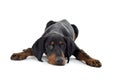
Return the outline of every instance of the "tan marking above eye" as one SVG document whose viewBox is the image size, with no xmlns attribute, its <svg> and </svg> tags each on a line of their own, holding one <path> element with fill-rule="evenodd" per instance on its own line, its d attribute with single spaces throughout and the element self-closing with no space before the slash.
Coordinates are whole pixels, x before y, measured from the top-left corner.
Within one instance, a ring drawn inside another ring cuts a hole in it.
<svg viewBox="0 0 120 80">
<path fill-rule="evenodd" d="M 59 41 L 59 45 L 62 45 L 64 43 L 61 41 Z"/>
<path fill-rule="evenodd" d="M 54 45 L 54 41 L 52 41 L 51 40 L 50 45 Z"/>
</svg>

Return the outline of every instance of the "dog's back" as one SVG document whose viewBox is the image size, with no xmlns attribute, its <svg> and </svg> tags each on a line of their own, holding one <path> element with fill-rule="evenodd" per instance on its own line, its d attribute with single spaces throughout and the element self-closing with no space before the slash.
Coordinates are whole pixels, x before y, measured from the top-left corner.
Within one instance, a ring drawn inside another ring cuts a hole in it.
<svg viewBox="0 0 120 80">
<path fill-rule="evenodd" d="M 62 20 L 58 22 L 56 22 L 52 24 L 45 29 L 45 34 L 44 32 L 43 36 L 48 36 L 54 34 L 60 35 L 66 37 L 71 37 L 71 39 L 75 40 L 75 33 L 74 29 L 68 21 L 64 19 L 65 20 Z"/>
</svg>

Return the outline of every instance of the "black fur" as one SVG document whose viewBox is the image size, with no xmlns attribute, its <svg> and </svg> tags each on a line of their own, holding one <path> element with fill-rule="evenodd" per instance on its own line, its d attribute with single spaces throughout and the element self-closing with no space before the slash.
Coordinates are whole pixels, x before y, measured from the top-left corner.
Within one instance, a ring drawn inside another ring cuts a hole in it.
<svg viewBox="0 0 120 80">
<path fill-rule="evenodd" d="M 33 44 L 32 49 L 33 55 L 37 57 L 36 58 L 40 61 L 42 61 L 42 58 L 41 60 L 43 53 L 46 53 L 46 55 L 51 55 L 49 54 L 54 52 L 56 55 L 60 54 L 61 56 L 62 51 L 67 59 L 69 63 L 69 59 L 71 55 L 73 55 L 74 52 L 76 48 L 76 43 L 75 45 L 74 41 L 78 35 L 78 28 L 73 24 L 71 24 L 71 30 L 67 29 L 68 27 L 66 29 L 66 26 L 59 26 L 59 22 L 51 21 L 49 21 L 46 26 L 45 31 L 45 33 L 41 36 L 43 37 L 41 37 Z M 55 45 L 54 50 L 50 50 L 49 47 L 48 47 L 51 41 L 54 41 L 55 43 Z M 61 41 L 65 44 L 64 45 L 62 49 L 57 43 L 57 42 Z M 75 35 L 75 39 L 74 40 L 73 35 Z"/>
<path fill-rule="evenodd" d="M 64 65 L 66 63 L 66 59 L 68 60 L 67 63 L 69 62 L 70 58 L 71 55 L 75 56 L 77 60 L 83 61 L 88 65 L 94 67 L 101 67 L 102 65 L 100 61 L 91 57 L 84 51 L 78 47 L 77 46 L 74 42 L 77 37 L 78 37 L 78 33 L 79 33 L 78 29 L 74 24 L 70 24 L 67 20 L 62 20 L 58 22 L 53 21 L 49 21 L 46 26 L 44 34 L 33 44 L 32 48 L 33 49 L 29 48 L 25 50 L 23 50 L 23 52 L 18 53 L 14 53 L 11 57 L 12 60 L 21 60 L 25 59 L 29 56 L 34 56 L 40 61 L 42 61 L 43 52 L 44 53 L 47 55 L 48 63 L 55 65 Z"/>
</svg>

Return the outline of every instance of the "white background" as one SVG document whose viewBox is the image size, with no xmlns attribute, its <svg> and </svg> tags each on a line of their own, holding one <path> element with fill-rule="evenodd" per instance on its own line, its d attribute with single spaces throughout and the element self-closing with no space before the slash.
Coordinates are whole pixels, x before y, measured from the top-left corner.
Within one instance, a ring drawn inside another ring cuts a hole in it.
<svg viewBox="0 0 120 80">
<path fill-rule="evenodd" d="M 119 56 L 120 52 L 120 4 L 119 0 L 40 0 L 0 0 L 0 80 L 118 80 L 120 79 L 119 74 L 120 76 L 120 60 Z M 88 54 L 94 58 L 99 59 L 102 63 L 103 66 L 100 68 L 96 68 L 88 66 L 76 60 L 72 56 L 70 63 L 65 65 L 66 66 L 54 66 L 47 63 L 45 59 L 43 63 L 42 63 L 38 61 L 33 57 L 29 57 L 28 59 L 21 61 L 12 61 L 10 60 L 10 56 L 15 52 L 19 52 L 26 48 L 31 47 L 34 42 L 35 41 L 41 36 L 44 31 L 46 24 L 49 20 L 53 20 L 58 21 L 62 19 L 66 19 L 71 23 L 73 23 L 78 26 L 79 30 L 79 35 L 76 41 L 76 43 L 81 49 L 85 50 Z"/>
</svg>

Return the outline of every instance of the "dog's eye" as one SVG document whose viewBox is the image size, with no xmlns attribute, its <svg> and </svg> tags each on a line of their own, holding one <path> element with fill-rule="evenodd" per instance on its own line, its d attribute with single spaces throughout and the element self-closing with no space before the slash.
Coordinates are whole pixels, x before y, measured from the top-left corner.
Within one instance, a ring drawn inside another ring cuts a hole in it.
<svg viewBox="0 0 120 80">
<path fill-rule="evenodd" d="M 64 44 L 60 44 L 60 47 L 63 48 L 64 46 Z"/>
</svg>

